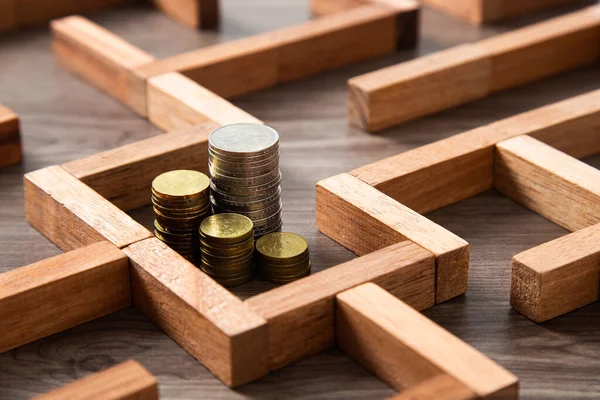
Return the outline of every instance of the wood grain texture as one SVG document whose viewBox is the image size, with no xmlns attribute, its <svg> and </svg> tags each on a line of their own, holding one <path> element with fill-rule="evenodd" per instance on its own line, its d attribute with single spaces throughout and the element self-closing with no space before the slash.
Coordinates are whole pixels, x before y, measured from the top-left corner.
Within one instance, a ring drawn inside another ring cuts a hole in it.
<svg viewBox="0 0 600 400">
<path fill-rule="evenodd" d="M 152 0 L 156 7 L 175 20 L 189 27 L 196 29 L 216 29 L 219 25 L 219 0 Z"/>
<path fill-rule="evenodd" d="M 433 253 L 436 257 L 436 304 L 465 293 L 467 289 L 470 251 L 467 242 L 426 218 L 349 174 L 340 174 L 317 183 L 317 226 L 319 230 L 356 254 L 362 255 L 407 239 L 412 241 Z"/>
<path fill-rule="evenodd" d="M 417 17 L 418 5 L 414 2 L 407 2 L 403 7 L 375 6 L 365 6 L 282 29 L 176 55 L 139 68 L 137 72 L 142 76 L 150 77 L 171 72 L 179 72 L 221 97 L 231 98 L 246 94 L 292 80 L 298 79 L 367 59 L 394 52 L 399 47 L 413 46 L 417 30 Z"/>
<path fill-rule="evenodd" d="M 0 32 L 14 29 L 18 26 L 18 22 L 16 12 L 17 0 L 0 0 Z"/>
<path fill-rule="evenodd" d="M 129 264 L 126 256 L 115 246 L 107 242 L 100 242 L 70 252 L 0 274 L 0 352 L 4 352 L 83 323 L 103 316 L 129 306 L 130 302 Z"/>
<path fill-rule="evenodd" d="M 142 116 L 147 115 L 145 85 L 144 78 L 135 72 L 135 68 L 154 61 L 154 57 L 132 45 L 98 25 L 80 16 L 72 16 L 58 20 L 52 21 L 51 26 L 54 37 L 53 48 L 57 60 L 61 65 L 85 79 L 98 88 L 106 92 L 125 104 Z"/>
<path fill-rule="evenodd" d="M 600 276 L 600 225 L 594 225 L 517 254 L 512 261 L 511 292 L 511 305 L 516 311 L 538 323 L 546 321 L 598 300 Z"/>
<path fill-rule="evenodd" d="M 391 126 L 434 113 L 488 96 L 490 79 L 492 75 L 492 62 L 487 52 L 476 45 L 463 45 L 353 78 L 348 81 L 349 91 L 349 117 L 351 123 L 369 132 L 375 132 Z"/>
<path fill-rule="evenodd" d="M 26 217 L 31 225 L 65 252 L 100 241 L 106 240 L 121 248 L 137 241 L 152 237 L 152 233 L 143 227 L 119 209 L 65 170 L 59 166 L 52 166 L 29 173 L 24 176 Z"/>
<path fill-rule="evenodd" d="M 63 168 L 108 200 L 124 211 L 134 209 L 150 203 L 150 197 L 152 180 L 161 173 L 176 169 L 192 169 L 208 174 L 208 135 L 220 125 L 211 122 L 205 122 L 186 129 L 157 136 L 121 147 L 64 164 Z"/>
<path fill-rule="evenodd" d="M 248 299 L 245 303 L 268 322 L 269 340 L 268 352 L 271 370 L 281 368 L 299 359 L 318 353 L 335 344 L 335 321 L 334 298 L 337 293 L 367 282 L 375 282 L 416 309 L 421 310 L 433 306 L 435 301 L 435 260 L 431 253 L 409 241 L 405 241 L 359 258 L 336 266 Z"/>
<path fill-rule="evenodd" d="M 245 122 L 263 124 L 261 121 L 184 76 L 176 72 L 172 72 L 150 78 L 147 82 L 148 117 L 151 122 L 164 131 L 168 131 L 187 128 L 196 124 L 208 121 L 212 121 L 221 125 Z"/>
<path fill-rule="evenodd" d="M 135 307 L 142 312 L 182 347 L 205 366 L 228 386 L 235 387 L 262 377 L 268 373 L 267 354 L 267 323 L 234 295 L 218 284 L 197 268 L 157 239 L 152 238 L 131 245 L 123 250 L 129 256 L 131 264 L 132 300 Z"/>
<path fill-rule="evenodd" d="M 133 0 L 88 0 L 84 1 L 74 0 L 14 0 L 16 4 L 16 15 L 19 27 L 24 27 L 36 25 L 44 23 L 52 19 L 72 14 L 87 13 L 110 7 L 131 3 Z"/>
<path fill-rule="evenodd" d="M 490 85 L 491 91 L 495 92 L 518 86 L 597 61 L 600 57 L 600 47 L 596 45 L 600 40 L 600 6 L 596 5 L 571 13 L 481 41 L 479 45 L 486 50 L 492 59 L 493 71 Z"/>
<path fill-rule="evenodd" d="M 477 400 L 476 395 L 466 386 L 447 374 L 439 374 L 427 379 L 422 382 L 403 391 L 398 395 L 388 400 L 428 400 L 432 399 L 455 400 Z"/>
<path fill-rule="evenodd" d="M 133 360 L 129 360 L 103 371 L 93 374 L 64 387 L 59 388 L 53 391 L 37 397 L 33 400 L 158 400 L 159 396 L 156 378 L 151 374 L 140 364 Z"/>
<path fill-rule="evenodd" d="M 421 0 L 426 5 L 438 9 L 455 17 L 465 20 L 474 24 L 479 24 L 495 22 L 517 16 L 574 3 L 581 2 L 581 0 L 543 0 L 521 1 L 491 0 Z"/>
<path fill-rule="evenodd" d="M 412 209 L 423 214 L 476 195 L 492 188 L 495 145 L 500 142 L 514 137 L 527 134 L 575 157 L 586 157 L 600 152 L 600 90 L 578 96 L 498 121 L 489 125 L 447 138 L 379 161 L 353 170 L 351 174 Z"/>
<path fill-rule="evenodd" d="M 533 138 L 526 136 L 521 136 L 498 143 L 495 160 L 494 177 L 494 187 L 506 196 L 567 229 L 575 231 L 600 222 L 600 171 Z"/>
<path fill-rule="evenodd" d="M 397 389 L 401 390 L 443 373 L 450 375 L 475 393 L 479 399 L 515 399 L 519 397 L 518 378 L 487 357 L 422 315 L 375 284 L 365 284 L 339 294 L 336 299 L 336 333 L 338 344 L 342 350 L 361 363 L 366 368 Z"/>
<path fill-rule="evenodd" d="M 21 162 L 22 158 L 22 153 L 20 133 L 20 123 L 17 114 L 11 110 L 1 105 L 0 106 L 0 167 L 16 164 Z"/>
</svg>

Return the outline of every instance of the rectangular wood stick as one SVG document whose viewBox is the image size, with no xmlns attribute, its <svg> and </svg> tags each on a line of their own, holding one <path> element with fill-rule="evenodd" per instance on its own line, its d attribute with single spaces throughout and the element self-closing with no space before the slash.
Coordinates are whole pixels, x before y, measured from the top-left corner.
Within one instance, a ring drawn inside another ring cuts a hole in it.
<svg viewBox="0 0 600 400">
<path fill-rule="evenodd" d="M 24 176 L 25 206 L 28 221 L 31 225 L 64 251 L 68 251 L 97 242 L 106 240 L 121 248 L 137 241 L 152 237 L 152 233 L 143 227 L 126 214 L 65 170 L 59 166 L 52 166 L 29 173 Z"/>
<path fill-rule="evenodd" d="M 219 0 L 152 0 L 156 7 L 175 20 L 189 27 L 196 29 L 216 29 L 219 25 Z"/>
<path fill-rule="evenodd" d="M 263 124 L 261 121 L 179 73 L 172 72 L 150 78 L 147 82 L 147 95 L 148 117 L 151 122 L 161 129 L 168 131 L 187 128 L 196 124 L 208 121 L 212 121 L 218 124 L 223 125 L 234 123 L 252 123 Z"/>
<path fill-rule="evenodd" d="M 32 400 L 158 400 L 159 396 L 158 385 L 155 377 L 140 364 L 133 360 L 129 360 L 100 372 L 92 374 L 73 383 L 36 397 Z"/>
<path fill-rule="evenodd" d="M 515 255 L 512 261 L 511 292 L 511 306 L 517 311 L 528 318 L 539 323 L 561 315 L 598 300 L 600 276 L 600 225 L 594 225 Z"/>
<path fill-rule="evenodd" d="M 416 309 L 421 310 L 433 306 L 435 301 L 435 268 L 433 255 L 429 252 L 409 241 L 405 241 L 343 264 L 332 267 L 307 277 L 248 299 L 245 303 L 268 321 L 269 340 L 268 351 L 271 370 L 281 368 L 297 360 L 317 353 L 335 344 L 335 334 L 334 299 L 337 293 L 366 282 L 375 282 Z"/>
<path fill-rule="evenodd" d="M 186 129 L 157 136 L 118 148 L 100 153 L 64 164 L 63 168 L 121 209 L 125 211 L 137 208 L 150 203 L 151 184 L 153 179 L 161 173 L 176 169 L 192 169 L 208 174 L 208 135 L 220 125 L 213 122 L 205 122 Z"/>
<path fill-rule="evenodd" d="M 319 230 L 356 254 L 363 255 L 401 241 L 409 239 L 436 255 L 436 303 L 442 302 L 462 294 L 467 291 L 470 248 L 467 242 L 440 226 L 349 174 L 340 174 L 317 183 L 317 226 Z"/>
<path fill-rule="evenodd" d="M 44 23 L 52 19 L 73 14 L 84 13 L 88 13 L 106 8 L 122 5 L 129 3 L 133 3 L 133 0 L 88 0 L 84 1 L 70 0 L 54 0 L 50 1 L 44 0 L 12 0 L 16 3 L 15 12 L 19 27 L 24 27 L 36 25 Z"/>
<path fill-rule="evenodd" d="M 465 45 L 356 77 L 349 81 L 349 114 L 351 122 L 369 131 L 377 131 L 416 118 L 440 111 L 484 97 L 488 94 L 521 85 L 581 66 L 592 63 L 600 58 L 600 47 L 596 45 L 600 40 L 600 6 L 596 5 L 591 7 L 469 45 Z"/>
<path fill-rule="evenodd" d="M 115 246 L 107 242 L 100 242 L 70 252 L 0 274 L 0 353 L 9 350 L 127 307 L 130 303 L 129 263 L 127 257 Z"/>
<path fill-rule="evenodd" d="M 19 163 L 22 159 L 22 152 L 20 134 L 20 124 L 18 116 L 11 110 L 1 105 L 0 106 L 0 167 Z"/>
<path fill-rule="evenodd" d="M 228 386 L 235 387 L 262 377 L 268 373 L 267 352 L 267 326 L 265 321 L 256 314 L 239 299 L 214 281 L 192 264 L 157 239 L 152 238 L 131 245 L 123 250 L 129 256 L 131 264 L 132 300 L 134 306 L 144 314 L 189 353 L 197 359 Z"/>
<path fill-rule="evenodd" d="M 350 173 L 356 177 L 410 208 L 422 214 L 468 198 L 492 188 L 495 144 L 516 136 L 527 134 L 560 150 L 576 157 L 586 157 L 600 152 L 600 91 L 597 90 L 496 122 L 487 126 L 456 135 L 359 168 Z"/>
<path fill-rule="evenodd" d="M 137 69 L 138 74 L 147 78 L 171 72 L 179 72 L 221 97 L 230 98 L 249 93 L 285 82 L 314 74 L 395 51 L 399 47 L 413 47 L 416 41 L 418 4 L 404 0 L 400 6 L 365 6 L 283 29 L 205 48 L 167 58 Z"/>
<path fill-rule="evenodd" d="M 502 193 L 519 203 L 571 231 L 575 231 L 600 222 L 600 171 L 533 138 L 526 136 L 521 136 L 498 143 L 495 160 L 494 187 Z"/>
<path fill-rule="evenodd" d="M 336 330 L 338 345 L 341 349 L 387 383 L 399 390 L 418 384 L 443 373 L 451 376 L 470 389 L 481 399 L 518 399 L 518 378 L 475 349 L 439 326 L 377 285 L 368 283 L 342 293 L 337 296 L 336 316 Z"/>
<path fill-rule="evenodd" d="M 58 62 L 66 68 L 79 75 L 98 88 L 108 93 L 128 106 L 142 116 L 146 116 L 146 90 L 144 78 L 136 72 L 136 68 L 154 61 L 154 57 L 132 45 L 98 25 L 80 16 L 73 16 L 53 21 L 51 25 L 53 35 L 53 49 Z"/>
<path fill-rule="evenodd" d="M 426 379 L 420 383 L 403 391 L 398 395 L 391 398 L 388 400 L 429 400 L 433 399 L 454 400 L 476 400 L 477 396 L 467 387 L 449 375 L 443 373 Z"/>
</svg>

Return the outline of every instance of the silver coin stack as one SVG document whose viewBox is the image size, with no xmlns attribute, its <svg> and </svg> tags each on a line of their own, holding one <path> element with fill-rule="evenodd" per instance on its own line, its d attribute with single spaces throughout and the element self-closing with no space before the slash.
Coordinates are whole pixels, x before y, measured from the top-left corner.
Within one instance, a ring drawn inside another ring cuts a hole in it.
<svg viewBox="0 0 600 400">
<path fill-rule="evenodd" d="M 281 179 L 281 173 L 279 169 L 279 134 L 273 128 L 259 124 L 242 123 L 222 126 L 209 135 L 209 167 L 211 182 L 211 200 L 214 213 L 235 213 L 244 215 L 251 219 L 254 225 L 254 233 L 257 238 L 269 233 L 281 231 L 282 226 Z"/>
</svg>

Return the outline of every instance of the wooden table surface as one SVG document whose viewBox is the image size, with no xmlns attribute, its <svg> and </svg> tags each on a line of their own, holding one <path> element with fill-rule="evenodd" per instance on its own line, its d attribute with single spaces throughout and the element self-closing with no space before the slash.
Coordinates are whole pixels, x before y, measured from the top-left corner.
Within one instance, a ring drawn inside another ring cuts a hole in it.
<svg viewBox="0 0 600 400">
<path fill-rule="evenodd" d="M 348 126 L 346 116 L 346 79 L 407 59 L 518 27 L 554 13 L 514 20 L 505 25 L 480 29 L 426 8 L 423 14 L 422 41 L 417 51 L 410 51 L 280 86 L 235 100 L 237 105 L 276 128 L 281 134 L 285 229 L 304 235 L 310 241 L 314 271 L 352 259 L 353 255 L 317 231 L 315 224 L 315 183 L 321 179 L 508 116 L 599 88 L 600 76 L 598 65 L 581 69 L 383 132 L 375 137 Z M 433 220 L 467 240 L 473 248 L 468 294 L 426 311 L 425 314 L 520 377 L 522 399 L 597 399 L 600 391 L 600 307 L 597 303 L 538 326 L 509 308 L 510 260 L 514 254 L 565 234 L 561 228 L 492 191 L 429 214 Z M 25 399 L 132 357 L 138 360 L 158 377 L 162 399 L 301 398 L 305 399 L 360 398 L 384 398 L 394 391 L 335 348 L 287 367 L 232 392 L 136 310 L 128 309 L 8 352 L 0 355 L 0 399 Z M 48 30 L 43 27 L 0 36 L 0 102 L 14 109 L 21 116 L 25 159 L 22 166 L 0 169 L 0 273 L 58 254 L 59 250 L 26 223 L 24 212 L 22 174 L 53 164 L 58 164 L 158 134 L 158 130 L 116 102 L 54 64 Z M 223 25 L 219 33 L 199 33 L 183 28 L 155 10 L 141 6 L 103 12 L 90 17 L 140 47 L 160 57 L 297 23 L 309 19 L 308 0 L 223 0 Z M 254 281 L 234 291 L 244 299 L 272 286 Z M 149 208 L 133 211 L 132 215 L 146 225 L 152 220 Z M 585 161 L 600 168 L 600 156 Z"/>
</svg>

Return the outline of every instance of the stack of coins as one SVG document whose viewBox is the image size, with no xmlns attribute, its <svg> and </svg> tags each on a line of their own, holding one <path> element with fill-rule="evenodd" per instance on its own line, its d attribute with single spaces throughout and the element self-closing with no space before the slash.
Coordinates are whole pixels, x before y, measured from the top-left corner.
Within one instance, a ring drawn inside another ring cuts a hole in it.
<svg viewBox="0 0 600 400">
<path fill-rule="evenodd" d="M 252 221 L 248 218 L 239 214 L 224 213 L 212 216 L 202 221 L 199 230 L 200 235 L 201 269 L 218 282 L 224 286 L 237 286 L 250 280 L 254 269 L 254 233 Z"/>
<path fill-rule="evenodd" d="M 188 260 L 194 261 L 198 252 L 198 228 L 202 220 L 211 214 L 211 206 L 209 200 L 209 178 L 204 174 L 196 171 L 186 170 L 175 170 L 158 175 L 152 183 L 152 203 L 155 216 L 154 227 L 155 236 Z"/>
<path fill-rule="evenodd" d="M 281 178 L 279 167 L 279 134 L 273 129 L 264 125 L 244 123 L 228 125 L 218 128 L 209 137 L 209 167 L 211 178 L 211 199 L 214 213 L 236 213 L 244 215 L 251 219 L 254 225 L 254 233 L 256 237 L 282 230 L 282 206 L 280 198 L 281 192 L 280 186 Z"/>
<path fill-rule="evenodd" d="M 276 232 L 264 236 L 257 240 L 256 247 L 261 274 L 263 278 L 271 282 L 279 284 L 286 283 L 299 279 L 310 274 L 311 267 L 308 243 L 300 236 L 292 233 L 282 232 Z"/>
</svg>

